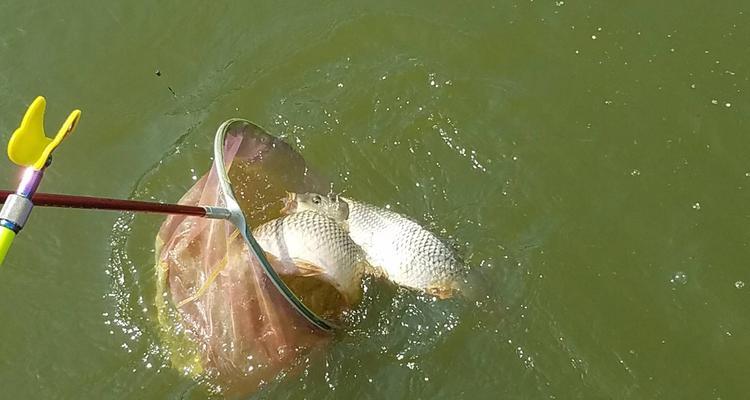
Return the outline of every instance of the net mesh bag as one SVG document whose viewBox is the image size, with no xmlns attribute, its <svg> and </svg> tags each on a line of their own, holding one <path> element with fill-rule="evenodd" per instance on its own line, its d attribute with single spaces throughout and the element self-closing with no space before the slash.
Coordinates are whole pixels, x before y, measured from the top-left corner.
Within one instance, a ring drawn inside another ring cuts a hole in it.
<svg viewBox="0 0 750 400">
<path fill-rule="evenodd" d="M 252 392 L 282 373 L 292 371 L 303 356 L 326 344 L 332 336 L 307 321 L 298 311 L 294 310 L 268 277 L 235 226 L 228 221 L 176 215 L 166 218 L 156 237 L 157 307 L 162 336 L 174 366 L 225 394 L 244 394 Z M 253 226 L 278 216 L 280 201 L 286 191 L 318 191 L 325 188 L 325 183 L 311 174 L 301 156 L 284 142 L 269 135 L 255 125 L 244 121 L 229 128 L 242 131 L 239 135 L 229 136 L 225 144 L 224 160 L 235 193 L 249 225 Z M 195 183 L 180 200 L 180 204 L 224 206 L 217 171 L 213 168 Z"/>
</svg>

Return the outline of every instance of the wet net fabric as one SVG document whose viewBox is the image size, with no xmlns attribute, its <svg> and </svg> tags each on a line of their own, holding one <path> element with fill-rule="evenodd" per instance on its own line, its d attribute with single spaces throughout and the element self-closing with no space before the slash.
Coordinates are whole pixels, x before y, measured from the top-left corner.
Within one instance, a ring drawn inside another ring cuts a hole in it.
<svg viewBox="0 0 750 400">
<path fill-rule="evenodd" d="M 157 301 L 161 330 L 173 364 L 185 373 L 204 380 L 217 390 L 227 393 L 250 393 L 282 373 L 292 370 L 303 357 L 330 340 L 330 334 L 319 330 L 293 309 L 274 286 L 236 228 L 228 221 L 171 215 L 163 223 L 156 239 Z M 237 136 L 228 135 L 225 147 L 225 158 L 231 178 L 237 185 L 235 192 L 251 226 L 272 217 L 279 204 L 278 199 L 285 190 L 319 189 L 319 185 L 313 183 L 301 157 L 284 143 L 259 131 L 256 135 L 250 135 L 257 126 L 246 124 L 235 129 L 246 130 Z M 223 206 L 216 170 L 211 169 L 180 200 L 181 204 Z"/>
</svg>

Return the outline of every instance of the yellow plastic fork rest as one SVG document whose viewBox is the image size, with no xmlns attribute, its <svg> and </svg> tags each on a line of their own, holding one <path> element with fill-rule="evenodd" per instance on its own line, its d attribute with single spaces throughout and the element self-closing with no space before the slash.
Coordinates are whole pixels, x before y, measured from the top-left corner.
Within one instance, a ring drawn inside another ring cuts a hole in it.
<svg viewBox="0 0 750 400">
<path fill-rule="evenodd" d="M 80 110 L 73 110 L 53 138 L 47 137 L 44 130 L 44 115 L 46 107 L 46 100 L 40 95 L 32 103 L 27 110 L 20 125 L 12 135 L 8 145 L 8 157 L 15 163 L 20 166 L 33 168 L 39 170 L 44 168 L 51 153 L 62 141 L 66 136 L 74 130 L 81 114 Z"/>
</svg>

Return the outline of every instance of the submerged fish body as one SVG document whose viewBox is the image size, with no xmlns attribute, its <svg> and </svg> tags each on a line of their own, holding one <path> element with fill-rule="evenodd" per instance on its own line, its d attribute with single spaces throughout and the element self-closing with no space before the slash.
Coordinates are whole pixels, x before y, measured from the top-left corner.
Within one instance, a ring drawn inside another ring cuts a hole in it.
<svg viewBox="0 0 750 400">
<path fill-rule="evenodd" d="M 348 232 L 352 240 L 362 248 L 369 264 L 395 283 L 404 286 L 425 291 L 440 297 L 449 297 L 462 289 L 461 266 L 454 252 L 437 237 L 414 221 L 395 212 L 343 197 L 328 197 L 313 193 L 291 194 L 287 202 L 286 212 L 306 213 L 312 211 L 316 211 L 338 221 Z"/>
<path fill-rule="evenodd" d="M 311 211 L 304 211 L 285 216 L 269 221 L 254 229 L 253 235 L 266 253 L 270 255 L 278 273 L 287 276 L 316 277 L 335 287 L 344 297 L 349 306 L 361 300 L 362 292 L 361 282 L 364 270 L 364 256 L 361 249 L 348 235 L 336 221 L 322 214 Z"/>
</svg>

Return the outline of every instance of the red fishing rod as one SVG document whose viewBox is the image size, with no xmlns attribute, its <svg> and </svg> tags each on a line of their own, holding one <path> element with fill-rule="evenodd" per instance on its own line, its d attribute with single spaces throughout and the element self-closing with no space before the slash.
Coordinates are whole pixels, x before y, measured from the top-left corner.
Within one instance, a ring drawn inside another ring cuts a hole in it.
<svg viewBox="0 0 750 400">
<path fill-rule="evenodd" d="M 33 193 L 31 200 L 35 206 L 104 210 L 141 212 L 195 216 L 217 219 L 228 219 L 231 214 L 226 208 L 203 206 L 191 206 L 142 201 L 71 195 L 42 193 Z M 0 203 L 4 203 L 8 197 L 15 192 L 0 189 Z"/>
</svg>

